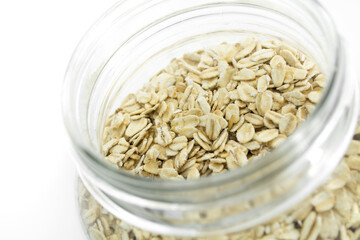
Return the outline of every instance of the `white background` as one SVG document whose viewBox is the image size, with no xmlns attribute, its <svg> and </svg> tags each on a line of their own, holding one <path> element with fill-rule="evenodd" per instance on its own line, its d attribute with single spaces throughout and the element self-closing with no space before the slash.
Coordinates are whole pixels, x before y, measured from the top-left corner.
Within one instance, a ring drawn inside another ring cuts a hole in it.
<svg viewBox="0 0 360 240">
<path fill-rule="evenodd" d="M 64 0 L 60 1 L 38 0 L 29 1 L 23 0 L 6 1 L 0 0 L 0 7 L 0 160 L 0 239 L 5 240 L 17 239 L 56 240 L 84 240 L 75 202 L 75 189 L 76 171 L 73 164 L 66 154 L 66 145 L 67 137 L 62 124 L 60 101 L 62 81 L 68 62 L 74 49 L 81 37 L 92 23 L 108 8 L 114 4 L 117 0 Z M 326 8 L 331 12 L 340 31 L 350 46 L 354 55 L 360 56 L 360 4 L 358 0 L 321 0 Z M 360 60 L 352 63 L 356 68 L 360 68 Z"/>
</svg>

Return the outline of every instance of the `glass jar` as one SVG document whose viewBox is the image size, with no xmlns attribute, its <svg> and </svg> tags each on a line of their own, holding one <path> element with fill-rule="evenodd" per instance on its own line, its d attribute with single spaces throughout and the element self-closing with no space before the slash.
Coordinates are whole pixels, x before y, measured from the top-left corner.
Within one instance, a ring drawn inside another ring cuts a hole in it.
<svg viewBox="0 0 360 240">
<path fill-rule="evenodd" d="M 291 209 L 317 190 L 330 176 L 338 165 L 348 146 L 354 133 L 359 109 L 359 90 L 352 71 L 346 61 L 346 50 L 330 18 L 317 1 L 303 0 L 206 0 L 190 1 L 168 0 L 134 0 L 119 2 L 109 10 L 94 24 L 81 41 L 71 59 L 66 75 L 63 96 L 63 111 L 66 126 L 72 141 L 72 155 L 82 182 L 86 188 L 79 187 L 84 196 L 89 196 L 115 217 L 142 230 L 169 236 L 194 237 L 226 236 L 231 233 L 237 233 L 263 224 Z M 160 179 L 148 179 L 129 174 L 106 163 L 101 156 L 101 137 L 106 118 L 113 113 L 127 94 L 134 92 L 175 57 L 193 51 L 224 42 L 237 42 L 248 35 L 266 39 L 279 39 L 297 48 L 315 60 L 328 80 L 322 100 L 308 118 L 287 141 L 259 161 L 221 175 L 186 181 L 168 181 Z M 99 216 L 99 212 L 86 214 Z"/>
</svg>

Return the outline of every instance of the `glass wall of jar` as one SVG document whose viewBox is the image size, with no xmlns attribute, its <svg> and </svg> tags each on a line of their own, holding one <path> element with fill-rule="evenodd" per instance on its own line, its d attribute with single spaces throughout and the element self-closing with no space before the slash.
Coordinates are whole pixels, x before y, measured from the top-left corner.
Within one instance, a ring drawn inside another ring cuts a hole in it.
<svg viewBox="0 0 360 240">
<path fill-rule="evenodd" d="M 72 141 L 73 155 L 80 177 L 93 198 L 114 216 L 140 229 L 166 235 L 186 237 L 223 236 L 258 226 L 275 218 L 298 204 L 316 190 L 331 174 L 339 163 L 347 148 L 353 135 L 358 114 L 358 86 L 346 60 L 346 51 L 331 20 L 324 10 L 316 1 L 286 0 L 229 0 L 221 1 L 209 0 L 189 1 L 167 0 L 135 1 L 120 1 L 102 16 L 80 42 L 70 62 L 65 81 L 63 100 L 65 123 Z M 149 179 L 129 174 L 106 163 L 101 156 L 101 137 L 106 118 L 114 111 L 128 93 L 133 93 L 172 59 L 185 53 L 224 42 L 236 42 L 250 35 L 265 39 L 279 39 L 299 49 L 315 60 L 328 80 L 322 100 L 310 116 L 286 142 L 259 161 L 221 175 L 186 181 L 168 181 L 160 179 Z"/>
</svg>

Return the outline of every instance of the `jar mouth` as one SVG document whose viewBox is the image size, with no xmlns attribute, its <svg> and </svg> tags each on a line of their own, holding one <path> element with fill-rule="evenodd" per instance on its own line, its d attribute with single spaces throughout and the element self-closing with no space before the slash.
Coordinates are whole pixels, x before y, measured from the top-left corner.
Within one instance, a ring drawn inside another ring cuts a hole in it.
<svg viewBox="0 0 360 240">
<path fill-rule="evenodd" d="M 98 26 L 109 24 L 120 16 L 116 16 L 108 17 L 124 4 L 130 4 L 122 1 L 111 9 L 91 28 L 89 32 L 82 40 L 74 54 L 67 71 L 65 84 L 64 86 L 63 109 L 66 128 L 75 147 L 75 151 L 83 161 L 85 168 L 89 169 L 89 174 L 104 184 L 99 183 L 103 189 L 111 187 L 128 191 L 130 187 L 135 189 L 138 195 L 141 191 L 148 193 L 155 189 L 157 193 L 169 193 L 201 190 L 225 185 L 237 179 L 244 179 L 254 181 L 245 183 L 244 189 L 252 184 L 266 177 L 270 178 L 280 171 L 289 168 L 289 166 L 296 165 L 305 168 L 309 167 L 309 162 L 300 163 L 293 160 L 295 159 L 299 160 L 298 156 L 304 153 L 310 144 L 315 141 L 318 136 L 324 129 L 319 128 L 320 125 L 326 127 L 326 121 L 337 116 L 328 109 L 337 104 L 336 100 L 340 95 L 342 86 L 339 82 L 339 70 L 341 67 L 339 63 L 344 57 L 339 53 L 342 51 L 335 26 L 323 9 L 319 5 L 317 9 L 323 23 L 317 22 L 321 27 L 325 27 L 329 38 L 335 46 L 330 54 L 333 58 L 330 63 L 332 71 L 327 78 L 327 84 L 322 99 L 318 104 L 314 111 L 298 129 L 281 145 L 267 154 L 260 160 L 254 162 L 245 167 L 232 170 L 220 175 L 204 177 L 195 180 L 179 181 L 172 181 L 160 179 L 152 179 L 130 174 L 122 170 L 116 169 L 105 161 L 93 148 L 83 144 L 85 142 L 79 135 L 76 129 L 77 125 L 77 119 L 73 120 L 78 116 L 70 116 L 67 111 L 69 106 L 74 104 L 71 100 L 75 99 L 69 96 L 69 90 L 72 86 L 72 82 L 77 78 L 80 71 L 73 66 L 78 66 L 83 59 L 80 58 L 81 54 L 91 46 L 96 44 L 96 42 L 86 42 L 91 38 L 99 34 Z M 223 1 L 229 4 L 246 4 L 258 7 L 253 1 Z M 146 3 L 144 8 L 165 2 L 153 0 L 154 1 L 138 1 L 138 3 Z M 306 10 L 310 11 L 306 1 L 295 0 L 295 3 L 301 6 L 305 6 Z M 133 4 L 127 6 L 128 10 L 133 10 L 141 5 Z M 145 29 L 164 20 L 161 19 L 149 24 L 143 28 Z M 258 176 L 259 171 L 263 171 L 267 174 L 263 176 Z M 186 199 L 185 202 L 192 202 L 192 199 Z M 149 197 L 155 199 L 161 198 L 154 196 Z M 221 193 L 216 197 L 221 198 Z M 301 141 L 303 145 L 298 145 Z"/>
</svg>

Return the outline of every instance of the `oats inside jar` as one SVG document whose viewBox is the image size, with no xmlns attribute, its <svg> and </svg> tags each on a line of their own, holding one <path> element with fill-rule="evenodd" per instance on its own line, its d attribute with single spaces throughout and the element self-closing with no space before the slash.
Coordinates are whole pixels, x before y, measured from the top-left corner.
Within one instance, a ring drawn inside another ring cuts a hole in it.
<svg viewBox="0 0 360 240">
<path fill-rule="evenodd" d="M 320 100 L 326 81 L 323 75 L 311 59 L 298 50 L 279 41 L 249 38 L 235 44 L 224 43 L 208 49 L 184 54 L 182 58 L 172 60 L 167 67 L 151 78 L 147 84 L 137 92 L 127 96 L 117 110 L 107 120 L 103 137 L 103 155 L 108 162 L 132 173 L 147 177 L 158 177 L 166 179 L 192 179 L 215 174 L 220 174 L 238 167 L 243 167 L 259 159 L 286 140 L 306 118 Z"/>
</svg>

